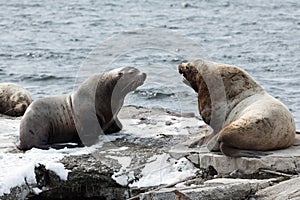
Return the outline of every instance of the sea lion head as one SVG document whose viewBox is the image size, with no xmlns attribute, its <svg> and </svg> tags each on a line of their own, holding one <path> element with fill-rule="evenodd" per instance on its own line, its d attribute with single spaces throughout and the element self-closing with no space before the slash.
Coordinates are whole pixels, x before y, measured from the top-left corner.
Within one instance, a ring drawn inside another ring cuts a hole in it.
<svg viewBox="0 0 300 200">
<path fill-rule="evenodd" d="M 146 74 L 133 67 L 126 67 L 122 68 L 118 68 L 101 74 L 98 79 L 95 98 L 96 109 L 97 111 L 101 110 L 105 115 L 109 119 L 103 119 L 106 117 L 102 117 L 103 124 L 107 123 L 110 119 L 110 115 L 115 115 L 119 110 L 122 106 L 125 98 L 127 94 L 135 90 L 135 89 L 143 84 L 146 78 Z M 98 113 L 99 118 L 103 113 Z"/>
<path fill-rule="evenodd" d="M 10 96 L 11 109 L 6 112 L 5 114 L 7 114 L 15 116 L 22 116 L 25 112 L 29 105 L 32 101 L 28 94 L 20 91 L 15 93 Z"/>
<path fill-rule="evenodd" d="M 195 67 L 194 63 L 190 62 L 188 63 L 183 63 L 179 64 L 178 69 L 179 73 L 182 74 L 183 74 L 184 78 L 183 82 L 188 85 L 192 87 L 195 91 L 196 92 L 198 92 L 199 88 L 199 84 L 201 83 L 202 77 L 200 73 L 199 73 L 197 68 Z"/>
<path fill-rule="evenodd" d="M 132 67 L 125 67 L 123 68 L 118 68 L 109 72 L 112 76 L 116 83 L 115 87 L 114 88 L 114 92 L 118 94 L 125 95 L 130 92 L 135 90 L 135 89 L 143 84 L 146 78 L 146 74 L 140 71 L 136 68 Z"/>
<path fill-rule="evenodd" d="M 104 133 L 111 133 L 116 132 L 122 129 L 122 125 L 117 119 L 117 115 L 123 105 L 125 97 L 128 93 L 135 90 L 135 89 L 143 84 L 146 78 L 146 74 L 133 67 L 126 67 L 122 68 L 118 68 L 101 74 L 97 87 L 95 99 L 95 107 L 97 115 L 97 118 Z"/>
</svg>

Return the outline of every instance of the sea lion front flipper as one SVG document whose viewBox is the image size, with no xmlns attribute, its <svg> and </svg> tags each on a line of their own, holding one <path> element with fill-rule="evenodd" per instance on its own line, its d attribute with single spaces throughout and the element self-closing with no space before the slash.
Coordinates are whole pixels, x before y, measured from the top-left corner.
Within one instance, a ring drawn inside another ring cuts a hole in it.
<svg viewBox="0 0 300 200">
<path fill-rule="evenodd" d="M 121 129 L 122 131 L 122 125 L 120 121 L 116 118 L 117 119 L 113 120 L 111 125 L 105 130 L 104 131 L 105 134 L 109 134 L 119 132 Z"/>
</svg>

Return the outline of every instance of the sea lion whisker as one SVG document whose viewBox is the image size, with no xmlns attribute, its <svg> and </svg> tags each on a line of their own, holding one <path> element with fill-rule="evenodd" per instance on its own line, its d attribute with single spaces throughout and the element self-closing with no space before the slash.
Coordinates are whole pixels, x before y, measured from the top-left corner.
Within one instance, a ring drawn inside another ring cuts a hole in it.
<svg viewBox="0 0 300 200">
<path fill-rule="evenodd" d="M 122 88 L 121 93 L 123 92 L 131 86 L 133 86 L 133 85 L 135 81 L 130 81 L 132 82 L 129 82 L 126 86 Z M 130 90 L 132 89 L 131 87 Z"/>
<path fill-rule="evenodd" d="M 13 108 L 12 108 L 8 110 L 3 113 L 4 114 L 6 114 L 11 111 L 15 109 Z"/>
</svg>

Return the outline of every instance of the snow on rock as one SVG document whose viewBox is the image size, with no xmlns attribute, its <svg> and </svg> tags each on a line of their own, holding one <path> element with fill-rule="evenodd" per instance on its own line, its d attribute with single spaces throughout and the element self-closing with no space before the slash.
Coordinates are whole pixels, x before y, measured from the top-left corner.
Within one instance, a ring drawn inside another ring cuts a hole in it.
<svg viewBox="0 0 300 200">
<path fill-rule="evenodd" d="M 115 140 L 119 136 L 106 136 L 101 139 L 101 143 L 95 145 L 90 147 L 78 148 L 67 148 L 59 150 L 51 149 L 47 150 L 43 150 L 34 148 L 24 153 L 8 152 L 12 149 L 16 149 L 15 148 L 14 144 L 18 135 L 18 130 L 17 128 L 20 121 L 18 120 L 12 120 L 6 119 L 4 120 L 0 120 L 0 126 L 2 123 L 9 124 L 2 126 L 7 128 L 0 130 L 1 141 L 1 145 L 6 146 L 6 148 L 0 148 L 0 197 L 5 193 L 10 193 L 10 188 L 26 184 L 25 179 L 28 184 L 32 184 L 36 183 L 34 171 L 35 167 L 41 164 L 45 165 L 46 169 L 55 172 L 59 176 L 61 180 L 67 180 L 69 170 L 65 169 L 64 165 L 58 162 L 65 156 L 78 155 L 89 154 L 93 152 L 97 147 L 101 147 L 104 142 Z"/>
<path fill-rule="evenodd" d="M 35 194 L 39 194 L 43 191 L 42 190 L 36 187 L 32 188 L 32 189 L 34 193 Z"/>
<path fill-rule="evenodd" d="M 120 120 L 124 126 L 124 131 L 131 133 L 131 135 L 147 138 L 153 138 L 158 137 L 156 136 L 160 134 L 169 135 L 188 135 L 189 133 L 187 127 L 203 126 L 206 123 L 196 118 L 188 118 L 168 115 L 158 113 L 160 114 L 154 114 L 145 118 L 139 119 L 128 119 L 120 118 Z M 147 134 L 145 134 L 145 130 L 147 130 Z"/>
<path fill-rule="evenodd" d="M 16 149 L 15 144 L 18 137 L 20 119 L 0 118 L 0 126 L 4 127 L 0 132 L 0 197 L 5 193 L 9 193 L 11 188 L 27 184 L 36 184 L 35 173 L 35 166 L 44 165 L 47 170 L 51 170 L 59 176 L 61 180 L 68 180 L 69 170 L 65 169 L 65 165 L 70 169 L 76 168 L 78 173 L 84 174 L 87 166 L 94 170 L 94 166 L 98 169 L 114 173 L 111 180 L 116 182 L 120 185 L 140 188 L 173 183 L 194 175 L 197 170 L 186 158 L 175 159 L 166 153 L 172 144 L 184 140 L 194 133 L 198 132 L 198 127 L 203 126 L 203 122 L 195 117 L 186 118 L 169 114 L 164 111 L 157 110 L 153 110 L 131 107 L 125 107 L 121 113 L 120 120 L 124 127 L 122 131 L 116 134 L 100 136 L 99 143 L 90 147 L 62 149 L 58 150 L 53 149 L 45 150 L 36 149 L 34 148 L 24 153 Z M 68 183 L 68 187 L 73 188 L 72 183 Z M 37 188 L 35 194 L 40 192 Z M 124 187 L 118 188 L 123 191 Z M 79 163 L 77 159 L 81 159 Z"/>
<path fill-rule="evenodd" d="M 197 170 L 186 158 L 182 158 L 178 160 L 171 158 L 169 154 L 165 153 L 161 155 L 155 155 L 148 160 L 148 162 L 142 170 L 142 178 L 130 185 L 132 187 L 136 187 L 140 188 L 145 187 L 157 186 L 165 184 L 171 184 L 185 179 L 189 177 L 194 176 Z"/>
<path fill-rule="evenodd" d="M 61 180 L 67 180 L 69 170 L 65 169 L 64 165 L 59 162 L 64 156 L 78 155 L 89 154 L 95 151 L 97 144 L 91 147 L 77 148 L 67 148 L 59 150 L 51 149 L 47 150 L 43 150 L 34 148 L 21 154 L 19 153 L 6 153 L 0 152 L 0 163 L 1 161 L 0 170 L 0 196 L 5 193 L 9 193 L 11 188 L 16 186 L 20 186 L 25 184 L 25 177 L 28 184 L 36 183 L 34 171 L 34 168 L 40 164 L 43 164 L 47 170 L 51 170 L 59 176 Z"/>
<path fill-rule="evenodd" d="M 107 158 L 111 158 L 117 160 L 118 162 L 121 166 L 120 170 L 116 173 L 113 174 L 112 177 L 117 183 L 124 186 L 128 185 L 128 182 L 134 178 L 133 173 L 129 173 L 129 175 L 128 176 L 124 174 L 123 176 L 122 172 L 123 174 L 128 166 L 129 166 L 131 162 L 131 158 L 129 157 L 120 157 L 108 155 Z"/>
<path fill-rule="evenodd" d="M 262 182 L 258 181 L 220 179 L 205 182 L 197 186 L 197 181 L 190 185 L 185 185 L 179 182 L 199 175 L 198 170 L 205 170 L 211 166 L 219 175 L 226 177 L 238 169 L 247 174 L 262 172 L 258 169 L 266 169 L 289 173 L 299 173 L 300 142 L 287 149 L 271 152 L 273 154 L 260 158 L 230 158 L 219 153 L 209 152 L 207 148 L 188 148 L 188 144 L 200 135 L 210 133 L 211 129 L 196 117 L 180 117 L 184 115 L 166 112 L 162 110 L 147 109 L 138 107 L 123 107 L 120 113 L 120 120 L 124 127 L 121 132 L 106 136 L 101 136 L 99 143 L 90 147 L 64 149 L 56 150 L 52 149 L 48 150 L 32 149 L 24 153 L 16 149 L 14 144 L 18 136 L 19 119 L 0 118 L 0 125 L 0 151 L 0 199 L 4 193 L 9 193 L 11 188 L 29 183 L 34 193 L 43 196 L 51 195 L 56 198 L 77 198 L 81 195 L 98 196 L 108 199 L 122 199 L 130 197 L 129 190 L 137 193 L 146 191 L 160 185 L 173 185 L 173 188 L 152 191 L 140 195 L 140 199 L 174 199 L 183 194 L 192 199 L 233 199 L 244 199 L 262 187 L 266 187 L 274 183 L 271 181 Z M 46 169 L 53 171 L 65 182 L 57 180 L 57 176 L 51 177 L 56 189 L 43 192 L 37 187 L 34 170 L 39 164 L 44 165 Z M 28 190 L 25 185 L 25 189 L 15 187 L 6 199 L 19 199 L 15 194 L 21 192 L 28 195 Z M 261 194 L 276 194 L 276 188 Z M 277 178 L 275 182 L 282 180 Z M 68 169 L 73 170 L 70 174 Z"/>
<path fill-rule="evenodd" d="M 48 170 L 50 170 L 56 173 L 60 178 L 62 180 L 66 181 L 68 177 L 68 172 L 71 170 L 66 170 L 63 164 L 61 163 L 56 163 L 50 162 L 45 165 L 45 168 Z"/>
<path fill-rule="evenodd" d="M 35 183 L 34 164 L 35 163 L 29 162 L 28 163 L 28 159 L 19 158 L 12 154 L 2 154 L 2 159 L 0 160 L 1 164 L 0 169 L 0 197 L 4 193 L 9 193 L 11 187 L 18 186 L 25 184 L 25 180 L 30 183 Z"/>
<path fill-rule="evenodd" d="M 33 149 L 22 154 L 8 153 L 4 154 L 3 152 L 2 155 L 0 170 L 0 197 L 4 193 L 8 193 L 11 187 L 20 186 L 25 184 L 25 178 L 28 184 L 36 183 L 34 171 L 35 166 L 39 164 L 43 164 L 50 170 L 54 171 L 58 176 L 62 178 L 62 180 L 66 180 L 68 172 L 61 163 L 57 163 L 64 155 L 60 151 L 54 152 L 57 150 L 48 150 L 50 151 L 35 149 Z"/>
</svg>

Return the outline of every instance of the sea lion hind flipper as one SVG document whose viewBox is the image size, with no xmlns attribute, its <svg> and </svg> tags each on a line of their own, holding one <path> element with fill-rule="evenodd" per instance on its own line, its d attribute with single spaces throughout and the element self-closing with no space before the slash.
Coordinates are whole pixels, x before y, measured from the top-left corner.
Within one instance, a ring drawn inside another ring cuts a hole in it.
<svg viewBox="0 0 300 200">
<path fill-rule="evenodd" d="M 221 152 L 225 155 L 227 156 L 234 157 L 243 157 L 260 158 L 271 154 L 273 153 L 264 152 L 262 151 L 246 150 L 237 149 L 224 144 L 225 143 L 221 142 L 220 147 Z"/>
<path fill-rule="evenodd" d="M 48 146 L 54 149 L 58 149 L 56 150 L 67 148 L 72 148 L 83 147 L 85 146 L 81 143 L 76 144 L 66 143 L 58 143 L 56 144 L 49 144 Z M 45 146 L 47 146 L 46 144 Z"/>
<path fill-rule="evenodd" d="M 187 147 L 191 148 L 202 147 L 200 146 L 206 145 L 209 150 L 214 152 L 218 152 L 220 151 L 218 139 L 218 135 L 213 132 L 211 134 L 203 136 L 199 139 L 195 141 L 194 141 Z"/>
<path fill-rule="evenodd" d="M 190 143 L 188 147 L 191 148 L 202 147 L 200 146 L 206 145 L 208 141 L 211 137 L 210 136 L 212 135 L 206 135 L 208 136 L 203 136 L 196 140 Z"/>
</svg>

